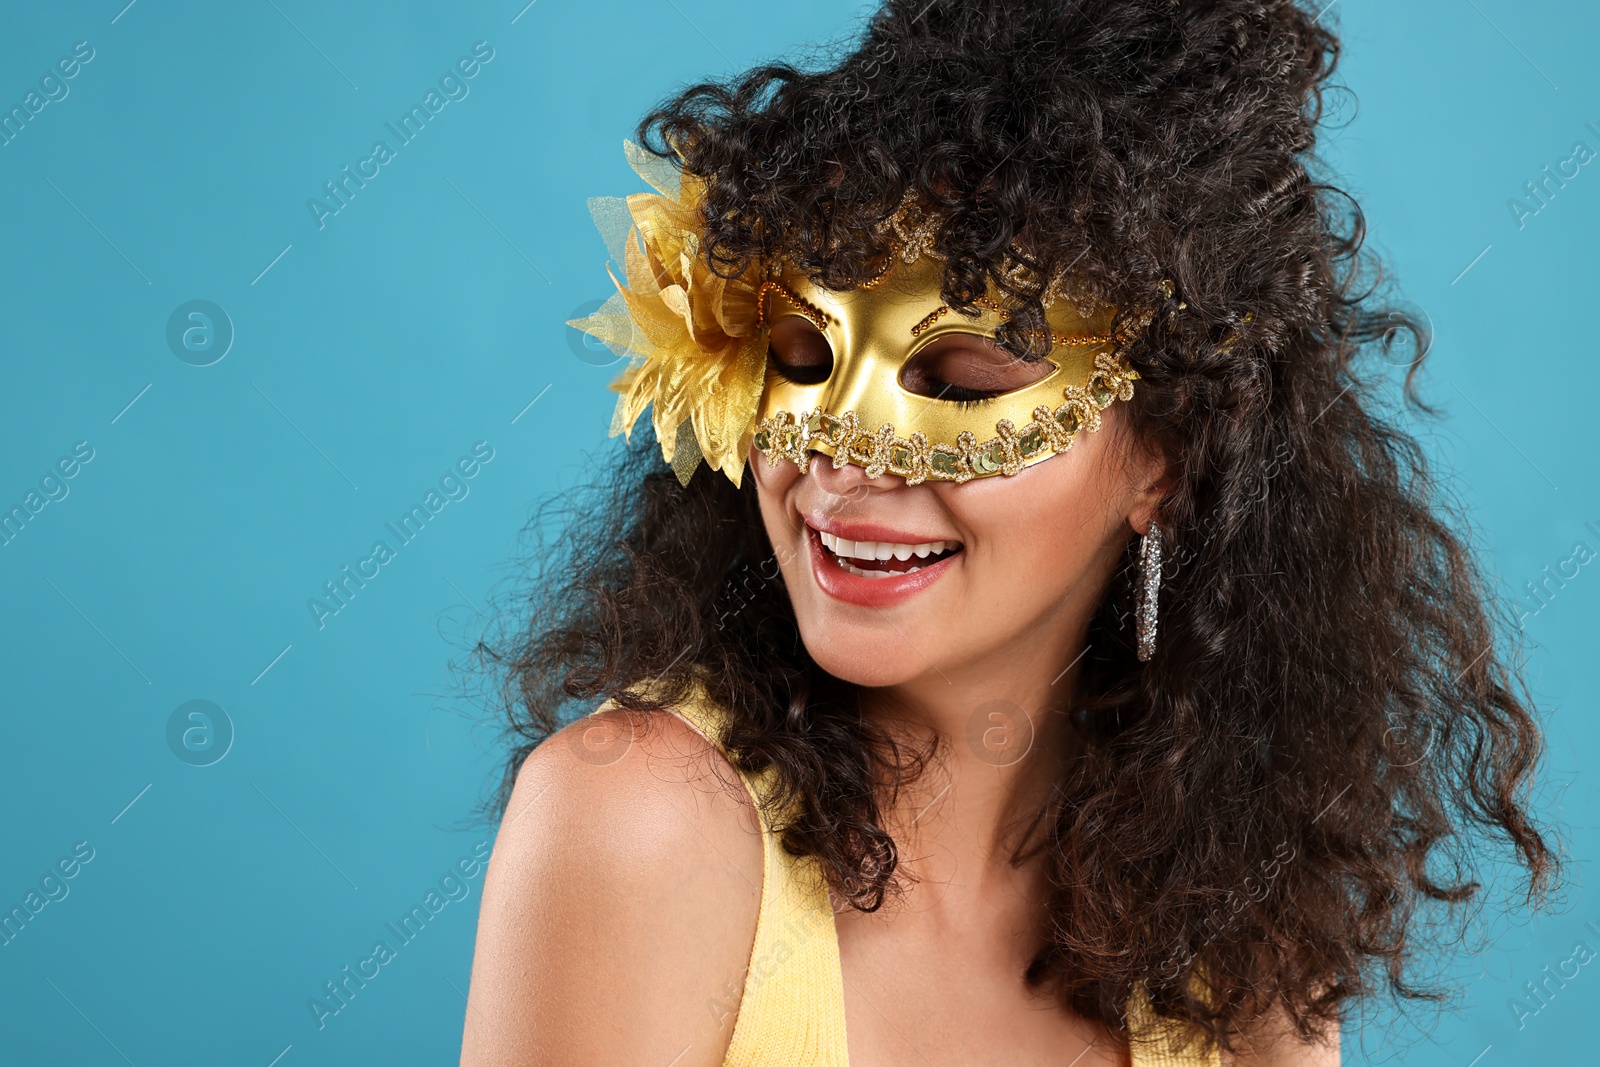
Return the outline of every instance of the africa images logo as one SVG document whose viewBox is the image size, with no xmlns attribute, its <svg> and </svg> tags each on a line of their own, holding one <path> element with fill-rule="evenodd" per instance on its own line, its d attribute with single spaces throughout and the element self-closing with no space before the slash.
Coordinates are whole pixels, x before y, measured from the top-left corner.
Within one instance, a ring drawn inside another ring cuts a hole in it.
<svg viewBox="0 0 1600 1067">
<path fill-rule="evenodd" d="M 414 904 L 397 918 L 384 924 L 384 935 L 374 942 L 369 953 L 354 964 L 343 964 L 336 978 L 325 981 L 321 993 L 307 999 L 307 1006 L 319 1031 L 325 1029 L 328 1018 L 339 1015 L 371 981 L 375 980 L 421 933 L 450 903 L 464 901 L 471 895 L 471 882 L 485 870 L 491 853 L 489 841 L 478 841 L 469 854 L 462 856 L 436 880 L 436 884 L 428 889 L 420 902 Z"/>
<path fill-rule="evenodd" d="M 394 145 L 383 139 L 374 142 L 368 155 L 356 162 L 354 169 L 348 164 L 343 165 L 339 178 L 324 183 L 325 197 L 308 197 L 307 206 L 319 230 L 325 228 L 327 219 L 339 214 L 369 181 L 378 177 L 382 168 L 398 157 L 398 150 L 411 143 L 423 130 L 431 119 L 441 113 L 448 104 L 465 100 L 470 92 L 469 82 L 495 57 L 495 50 L 484 40 L 473 45 L 472 56 L 462 56 L 440 76 L 437 88 L 429 87 L 420 103 L 415 103 L 395 121 L 387 122 L 386 127 L 396 140 Z"/>
<path fill-rule="evenodd" d="M 385 529 L 395 542 L 392 546 L 386 538 L 374 542 L 368 555 L 340 568 L 338 577 L 323 582 L 323 596 L 312 596 L 306 600 L 309 613 L 318 630 L 325 628 L 326 620 L 341 613 L 371 581 L 379 576 L 381 569 L 398 557 L 399 549 L 411 544 L 435 517 L 451 502 L 464 500 L 470 493 L 470 482 L 496 455 L 490 442 L 481 439 L 472 446 L 471 454 L 462 456 L 437 480 L 437 489 L 429 488 L 419 504 L 414 504 L 396 520 L 385 523 Z"/>
</svg>

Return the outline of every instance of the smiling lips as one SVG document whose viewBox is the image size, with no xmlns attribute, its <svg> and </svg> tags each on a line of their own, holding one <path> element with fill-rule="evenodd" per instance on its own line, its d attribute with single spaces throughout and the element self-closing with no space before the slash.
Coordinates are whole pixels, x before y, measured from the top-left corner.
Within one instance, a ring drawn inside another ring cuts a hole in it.
<svg viewBox="0 0 1600 1067">
<path fill-rule="evenodd" d="M 827 530 L 808 522 L 806 532 L 812 572 L 820 588 L 835 599 L 862 606 L 882 607 L 903 600 L 935 582 L 964 550 L 960 541 L 944 539 L 920 541 L 905 540 L 905 535 L 887 528 L 865 524 L 842 524 L 829 521 Z"/>
</svg>

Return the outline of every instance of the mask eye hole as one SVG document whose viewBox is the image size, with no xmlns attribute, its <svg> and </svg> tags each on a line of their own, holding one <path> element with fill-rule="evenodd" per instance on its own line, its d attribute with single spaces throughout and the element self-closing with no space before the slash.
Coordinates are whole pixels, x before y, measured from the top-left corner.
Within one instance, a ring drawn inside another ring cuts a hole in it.
<svg viewBox="0 0 1600 1067">
<path fill-rule="evenodd" d="M 996 345 L 991 338 L 975 334 L 948 334 L 935 340 L 914 354 L 900 369 L 900 385 L 909 392 L 925 397 L 965 403 L 978 402 L 1022 388 L 1044 378 L 1056 368 L 1047 360 L 1024 360 Z"/>
<path fill-rule="evenodd" d="M 782 377 L 797 384 L 808 385 L 819 384 L 830 378 L 833 367 L 833 354 L 829 342 L 813 323 L 803 317 L 785 316 L 773 324 L 769 336 L 768 362 L 770 367 Z"/>
</svg>

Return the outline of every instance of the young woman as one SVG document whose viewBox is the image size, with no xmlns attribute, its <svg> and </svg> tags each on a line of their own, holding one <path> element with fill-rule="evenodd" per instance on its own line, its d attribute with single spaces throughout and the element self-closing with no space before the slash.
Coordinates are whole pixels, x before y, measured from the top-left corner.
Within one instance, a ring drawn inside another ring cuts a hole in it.
<svg viewBox="0 0 1600 1067">
<path fill-rule="evenodd" d="M 1473 890 L 1471 851 L 1499 841 L 1523 867 L 1534 897 L 1553 877 L 1554 859 L 1525 805 L 1541 742 L 1474 562 L 1437 500 L 1416 441 L 1374 413 L 1369 351 L 1425 340 L 1410 318 L 1374 302 L 1355 206 L 1312 177 L 1315 124 L 1338 44 L 1318 15 L 1285 0 L 891 1 L 837 66 L 807 73 L 782 64 L 685 90 L 642 122 L 634 164 L 656 190 L 595 208 L 627 277 L 610 304 L 578 324 L 629 357 L 612 431 L 629 431 L 648 406 L 654 433 L 631 438 L 602 494 L 575 507 L 519 633 L 500 651 L 516 738 L 481 915 L 462 1064 L 786 1064 L 1332 1065 L 1341 1023 L 1365 995 L 1423 995 L 1411 963 Z"/>
</svg>

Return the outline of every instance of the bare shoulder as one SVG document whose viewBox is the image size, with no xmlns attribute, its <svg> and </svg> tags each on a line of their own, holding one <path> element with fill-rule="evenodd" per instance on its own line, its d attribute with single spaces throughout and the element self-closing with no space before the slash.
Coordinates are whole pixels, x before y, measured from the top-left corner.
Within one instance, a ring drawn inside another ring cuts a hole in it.
<svg viewBox="0 0 1600 1067">
<path fill-rule="evenodd" d="M 570 725 L 539 746 L 522 766 L 495 843 L 483 892 L 462 1054 L 462 1065 L 674 1062 L 679 1067 L 721 1064 L 754 938 L 761 891 L 762 853 L 753 804 L 729 764 L 696 730 L 670 712 L 606 711 Z"/>
</svg>

